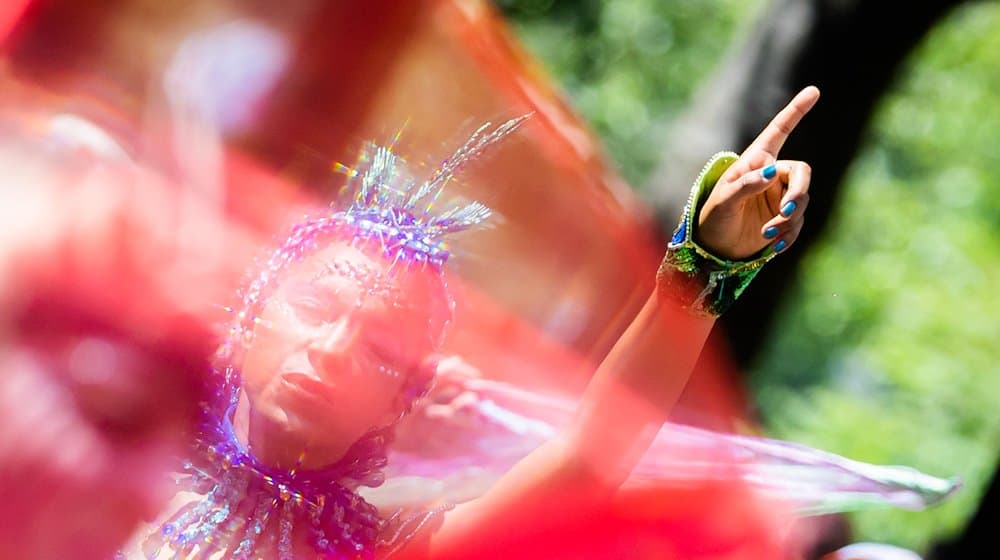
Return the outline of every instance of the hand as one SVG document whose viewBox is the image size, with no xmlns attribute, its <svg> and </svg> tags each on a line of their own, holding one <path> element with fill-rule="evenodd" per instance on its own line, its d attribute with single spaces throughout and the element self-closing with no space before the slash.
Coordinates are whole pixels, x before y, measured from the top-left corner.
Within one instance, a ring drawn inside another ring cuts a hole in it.
<svg viewBox="0 0 1000 560">
<path fill-rule="evenodd" d="M 819 89 L 809 86 L 798 93 L 787 106 L 778 113 L 769 124 L 721 177 L 701 209 L 694 239 L 704 248 L 720 258 L 736 260 L 744 260 L 758 253 L 770 243 L 777 252 L 784 251 L 795 242 L 804 222 L 804 212 L 809 201 L 808 190 L 811 174 L 810 166 L 803 161 L 777 160 L 778 153 L 791 132 L 819 98 Z"/>
<path fill-rule="evenodd" d="M 463 418 L 470 420 L 475 418 L 479 397 L 475 391 L 469 390 L 467 382 L 474 379 L 479 379 L 483 376 L 478 369 L 458 356 L 450 355 L 439 360 L 436 365 L 434 387 L 420 408 L 427 418 L 441 419 L 450 418 L 454 419 Z"/>
</svg>

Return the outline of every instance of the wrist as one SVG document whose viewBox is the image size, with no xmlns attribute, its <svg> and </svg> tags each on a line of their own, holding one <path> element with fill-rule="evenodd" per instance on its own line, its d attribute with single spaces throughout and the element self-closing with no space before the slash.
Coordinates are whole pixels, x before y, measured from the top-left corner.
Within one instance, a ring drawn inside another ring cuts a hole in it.
<svg viewBox="0 0 1000 560">
<path fill-rule="evenodd" d="M 720 257 L 708 250 L 696 241 L 699 213 L 721 176 L 740 157 L 732 152 L 720 152 L 713 156 L 704 167 L 693 185 L 679 223 L 669 243 L 665 254 L 657 273 L 657 292 L 661 299 L 672 301 L 691 313 L 702 316 L 717 317 L 727 310 L 744 291 L 758 272 L 775 254 L 770 248 L 766 248 L 750 260 L 732 260 Z"/>
</svg>

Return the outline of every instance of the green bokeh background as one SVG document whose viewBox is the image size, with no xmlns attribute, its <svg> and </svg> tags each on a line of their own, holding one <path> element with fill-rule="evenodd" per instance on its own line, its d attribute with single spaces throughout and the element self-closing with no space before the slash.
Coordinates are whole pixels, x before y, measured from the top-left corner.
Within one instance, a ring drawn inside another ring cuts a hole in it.
<svg viewBox="0 0 1000 560">
<path fill-rule="evenodd" d="M 804 259 L 800 282 L 790 290 L 762 358 L 752 371 L 753 388 L 770 433 L 872 463 L 911 465 L 931 474 L 963 477 L 966 487 L 951 501 L 922 513 L 879 509 L 852 515 L 856 539 L 886 542 L 925 552 L 930 543 L 956 534 L 972 514 L 997 462 L 1000 428 L 1000 132 L 1000 2 L 967 3 L 940 22 L 909 59 L 900 78 L 878 108 L 859 156 L 850 169 L 830 228 Z M 634 185 L 642 186 L 655 166 L 666 130 L 729 47 L 746 33 L 764 6 L 765 0 L 498 0 L 517 33 L 548 68 L 580 112 L 604 140 L 610 157 Z"/>
</svg>

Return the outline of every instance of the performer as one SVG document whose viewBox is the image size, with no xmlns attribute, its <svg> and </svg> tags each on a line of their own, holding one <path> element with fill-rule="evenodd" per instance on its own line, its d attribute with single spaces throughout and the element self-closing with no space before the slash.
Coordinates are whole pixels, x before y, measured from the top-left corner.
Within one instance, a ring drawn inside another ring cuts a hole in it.
<svg viewBox="0 0 1000 560">
<path fill-rule="evenodd" d="M 786 137 L 819 98 L 816 88 L 805 88 L 742 154 L 722 153 L 711 160 L 700 177 L 659 272 L 656 291 L 595 374 L 575 414 L 563 415 L 559 406 L 535 406 L 536 415 L 519 416 L 497 404 L 502 393 L 514 401 L 529 402 L 532 396 L 496 390 L 480 417 L 506 427 L 490 467 L 505 465 L 487 491 L 457 505 L 432 497 L 379 496 L 370 490 L 392 476 L 456 474 L 463 468 L 391 451 L 397 425 L 414 407 L 428 391 L 440 366 L 435 356 L 453 309 L 442 269 L 449 256 L 443 237 L 484 221 L 491 212 L 481 204 L 442 207 L 441 189 L 475 158 L 519 127 L 524 117 L 494 127 L 484 125 L 424 182 L 415 182 L 392 146 L 370 145 L 349 175 L 347 190 L 355 195 L 347 211 L 310 217 L 299 223 L 247 286 L 212 371 L 215 392 L 203 406 L 203 418 L 178 479 L 180 489 L 192 497 L 143 543 L 146 557 L 282 558 L 458 557 L 480 542 L 501 536 L 513 543 L 541 518 L 570 519 L 576 511 L 607 502 L 634 472 L 657 475 L 655 470 L 635 470 L 650 446 L 665 449 L 656 437 L 678 395 L 717 316 L 739 295 L 763 264 L 795 243 L 808 202 L 809 168 L 804 162 L 777 159 Z M 817 471 L 830 470 L 881 488 L 883 471 L 869 471 L 802 447 L 766 447 L 756 451 Z M 937 498 L 951 486 L 915 474 L 893 489 L 909 496 Z M 707 438 L 727 449 L 752 449 L 750 442 Z M 524 424 L 553 436 L 543 443 L 525 433 Z M 528 442 L 518 447 L 516 432 Z"/>
</svg>

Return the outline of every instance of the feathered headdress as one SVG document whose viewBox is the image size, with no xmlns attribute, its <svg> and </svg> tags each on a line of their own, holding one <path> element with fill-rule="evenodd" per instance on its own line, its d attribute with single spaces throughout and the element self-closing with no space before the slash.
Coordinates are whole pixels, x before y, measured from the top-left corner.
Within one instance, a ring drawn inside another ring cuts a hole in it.
<svg viewBox="0 0 1000 560">
<path fill-rule="evenodd" d="M 357 228 L 357 236 L 377 240 L 382 246 L 383 254 L 393 259 L 419 263 L 427 263 L 440 267 L 449 257 L 443 238 L 448 234 L 463 230 L 487 220 L 492 210 L 478 202 L 453 206 L 443 209 L 439 208 L 439 200 L 445 186 L 472 160 L 520 126 L 528 116 L 523 116 L 507 121 L 490 131 L 491 123 L 486 123 L 474 132 L 469 139 L 438 167 L 426 181 L 418 185 L 415 179 L 406 172 L 405 161 L 388 146 L 368 144 L 354 167 L 337 166 L 350 177 L 345 188 L 354 194 L 352 204 L 343 214 L 343 220 Z"/>
</svg>

